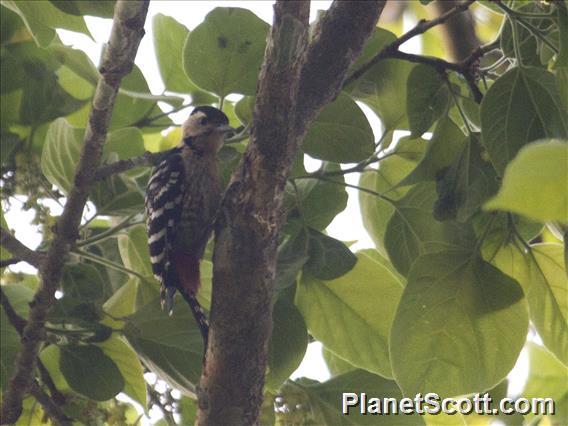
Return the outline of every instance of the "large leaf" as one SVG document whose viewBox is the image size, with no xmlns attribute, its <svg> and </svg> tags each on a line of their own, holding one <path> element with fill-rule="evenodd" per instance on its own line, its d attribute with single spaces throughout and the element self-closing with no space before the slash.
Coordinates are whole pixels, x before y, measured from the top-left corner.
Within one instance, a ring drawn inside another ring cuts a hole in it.
<svg viewBox="0 0 568 426">
<path fill-rule="evenodd" d="M 92 345 L 70 345 L 60 347 L 61 351 L 60 364 L 59 366 L 67 382 L 73 390 L 91 399 L 98 401 L 104 401 L 112 398 L 124 389 L 125 381 L 120 371 L 115 362 L 104 353 L 99 347 Z"/>
<path fill-rule="evenodd" d="M 301 391 L 299 405 L 290 403 L 289 410 L 293 413 L 298 406 L 303 408 L 307 413 L 306 424 L 337 425 L 390 425 L 394 426 L 411 425 L 423 425 L 424 421 L 421 416 L 409 413 L 385 414 L 393 406 L 380 404 L 385 400 L 402 400 L 402 393 L 394 381 L 388 380 L 364 370 L 357 369 L 337 376 L 323 383 L 313 382 L 301 379 L 286 386 L 282 391 L 282 398 L 284 403 L 288 403 L 288 393 L 296 394 Z M 374 397 L 378 400 L 379 404 L 373 401 Z M 284 414 L 283 419 L 286 425 L 286 418 Z"/>
<path fill-rule="evenodd" d="M 331 280 L 339 277 L 345 274 L 355 266 L 357 259 L 356 257 L 343 242 L 328 236 L 311 228 L 308 232 L 308 247 L 309 259 L 304 267 L 304 271 L 315 278 L 325 280 Z"/>
<path fill-rule="evenodd" d="M 67 194 L 70 190 L 74 183 L 75 167 L 79 160 L 84 130 L 71 127 L 65 119 L 61 118 L 54 121 L 49 127 L 42 152 L 41 165 L 42 172 L 51 183 L 59 188 L 63 193 Z"/>
<path fill-rule="evenodd" d="M 336 183 L 325 180 L 320 180 L 316 178 L 300 179 L 295 180 L 295 189 L 290 183 L 285 190 L 290 195 L 289 202 L 295 207 L 291 208 L 288 214 L 288 221 L 298 218 L 307 226 L 311 227 L 318 230 L 323 230 L 328 226 L 338 213 L 344 210 L 347 204 L 348 195 L 343 185 L 344 179 L 342 175 L 329 178 L 338 183 Z M 337 164 L 325 164 L 320 170 L 323 172 L 331 172 L 340 170 Z"/>
<path fill-rule="evenodd" d="M 97 345 L 117 366 L 123 378 L 125 383 L 123 391 L 132 398 L 146 408 L 147 402 L 147 394 L 146 383 L 144 378 L 142 366 L 135 351 L 121 338 L 114 335 L 111 338 Z"/>
<path fill-rule="evenodd" d="M 139 123 L 153 112 L 156 105 L 156 100 L 150 95 L 150 91 L 147 83 L 140 69 L 135 64 L 132 70 L 122 81 L 121 89 L 117 96 L 110 125 L 112 129 L 135 125 Z M 145 96 L 138 96 L 140 94 Z"/>
<path fill-rule="evenodd" d="M 63 12 L 48 1 L 35 2 L 23 1 L 3 0 L 2 5 L 17 13 L 21 17 L 25 24 L 32 34 L 37 44 L 42 47 L 47 47 L 56 36 L 55 28 L 60 28 L 85 34 L 91 36 L 82 16 L 75 16 L 67 14 Z"/>
<path fill-rule="evenodd" d="M 568 370 L 566 366 L 561 364 L 544 348 L 533 343 L 528 343 L 529 367 L 529 375 L 522 394 L 523 398 L 551 398 L 554 402 L 554 414 L 549 413 L 550 424 L 559 426 L 567 424 L 568 420 L 568 388 L 566 384 L 568 380 Z M 527 420 L 535 419 L 533 413 L 527 413 Z M 551 409 L 551 405 L 548 403 L 546 408 Z"/>
<path fill-rule="evenodd" d="M 439 173 L 437 185 L 438 199 L 434 207 L 434 216 L 439 220 L 456 219 L 461 222 L 467 221 L 471 216 L 477 212 L 482 203 L 496 192 L 498 187 L 498 178 L 491 163 L 484 158 L 480 141 L 476 135 L 472 134 L 466 141 L 461 152 L 447 170 Z"/>
<path fill-rule="evenodd" d="M 296 294 L 296 303 L 305 319 L 310 333 L 330 350 L 353 365 L 376 373 L 386 377 L 392 377 L 389 357 L 388 336 L 393 317 L 403 289 L 403 280 L 392 268 L 389 263 L 374 250 L 365 250 L 357 253 L 358 261 L 354 268 L 344 276 L 332 281 L 325 281 L 304 276 Z"/>
<path fill-rule="evenodd" d="M 525 340 L 528 327 L 528 312 L 521 288 L 515 281 L 468 251 L 445 251 L 426 255 L 417 259 L 409 273 L 408 280 L 394 320 L 390 336 L 392 365 L 395 379 L 406 395 L 434 392 L 443 397 L 455 396 L 486 390 L 500 382 L 513 367 Z"/>
<path fill-rule="evenodd" d="M 493 261 L 497 267 L 505 273 L 513 277 L 521 284 L 528 300 L 531 320 L 547 348 L 556 355 L 559 360 L 568 366 L 568 285 L 563 257 L 563 246 L 555 244 L 539 244 L 531 248 L 530 254 L 522 253 L 512 245 L 506 246 L 498 252 Z"/>
<path fill-rule="evenodd" d="M 152 276 L 152 269 L 150 259 L 148 244 L 148 239 L 145 226 L 141 225 L 137 225 L 129 229 L 126 235 L 120 235 L 118 239 L 118 244 L 121 257 L 124 264 L 127 268 L 134 270 L 144 276 Z"/>
<path fill-rule="evenodd" d="M 351 163 L 361 161 L 370 156 L 374 150 L 374 139 L 372 130 L 363 112 L 348 95 L 341 93 L 336 100 L 324 108 L 318 116 L 307 133 L 303 147 L 305 153 L 319 159 L 341 163 Z"/>
<path fill-rule="evenodd" d="M 541 138 L 568 138 L 568 116 L 562 105 L 555 85 L 554 76 L 547 71 L 537 68 L 515 67 L 499 78 L 490 88 L 482 101 L 481 110 L 481 120 L 483 139 L 498 173 L 502 174 L 509 162 L 525 144 Z"/>
<path fill-rule="evenodd" d="M 277 391 L 281 384 L 295 371 L 302 361 L 308 344 L 308 336 L 305 323 L 303 318 L 296 306 L 281 297 L 275 304 L 273 312 L 273 331 L 269 342 L 268 363 L 268 373 L 266 379 L 266 385 L 271 389 Z"/>
<path fill-rule="evenodd" d="M 301 226 L 298 230 L 291 235 L 285 236 L 278 248 L 275 283 L 276 290 L 281 290 L 294 284 L 297 276 L 309 258 L 309 247 L 308 230 Z"/>
<path fill-rule="evenodd" d="M 193 395 L 200 376 L 203 358 L 203 344 L 201 335 L 189 309 L 179 300 L 176 308 L 171 317 L 161 309 L 159 297 L 156 298 L 138 310 L 127 320 L 124 331 L 126 337 L 146 366 L 172 386 L 186 394 Z"/>
<path fill-rule="evenodd" d="M 461 224 L 455 221 L 437 221 L 432 215 L 436 196 L 433 183 L 423 183 L 415 186 L 401 199 L 394 203 L 395 211 L 388 223 L 385 234 L 385 246 L 390 259 L 395 267 L 401 274 L 406 275 L 414 261 L 422 254 L 452 249 L 466 249 L 475 246 L 475 236 L 469 223 Z"/>
<path fill-rule="evenodd" d="M 20 349 L 20 335 L 11 324 L 3 308 L 4 307 L 0 307 L 0 389 L 4 389 L 13 373 L 15 359 Z M 2 290 L 16 312 L 23 318 L 27 318 L 29 307 L 29 302 L 32 300 L 34 292 L 29 288 L 19 285 L 3 285 Z"/>
<path fill-rule="evenodd" d="M 408 77 L 407 86 L 407 98 L 406 102 L 409 125 L 410 130 L 413 136 L 420 136 L 430 128 L 434 122 L 446 112 L 448 106 L 450 94 L 446 83 L 442 75 L 434 68 L 428 65 L 421 64 L 413 68 Z"/>
<path fill-rule="evenodd" d="M 67 266 L 64 271 L 61 281 L 61 285 L 65 298 L 71 298 L 86 302 L 99 301 L 103 296 L 103 288 L 104 284 L 101 276 L 98 271 L 94 266 L 85 264 L 76 264 Z"/>
<path fill-rule="evenodd" d="M 419 160 L 415 155 L 407 155 L 421 149 L 424 142 L 421 138 L 416 139 L 407 139 L 405 143 L 397 146 L 396 154 L 392 154 L 380 160 L 378 170 L 372 170 L 362 173 L 359 183 L 360 187 L 367 189 L 393 200 L 400 200 L 411 188 L 402 186 L 404 179 L 416 166 Z M 359 191 L 359 202 L 364 226 L 378 249 L 385 256 L 384 239 L 387 224 L 394 211 L 393 205 L 387 200 L 369 192 Z"/>
<path fill-rule="evenodd" d="M 388 59 L 381 61 L 369 70 L 353 84 L 349 85 L 347 89 L 354 98 L 367 104 L 381 119 L 385 128 L 389 130 L 400 128 L 407 128 L 406 119 L 406 100 L 407 78 L 414 65 L 406 61 Z M 356 70 L 379 52 L 389 43 L 393 42 L 397 38 L 394 34 L 383 29 L 376 28 L 374 33 L 366 43 L 361 55 L 351 68 L 352 72 Z"/>
<path fill-rule="evenodd" d="M 424 181 L 432 181 L 439 177 L 441 172 L 452 164 L 459 153 L 462 152 L 466 137 L 455 123 L 449 117 L 443 117 L 438 123 L 428 144 L 423 158 L 416 167 L 401 183 L 401 185 L 408 185 Z"/>
<path fill-rule="evenodd" d="M 115 4 L 115 0 L 102 0 L 94 1 L 72 0 L 50 0 L 51 3 L 66 13 L 77 16 L 87 15 L 105 18 L 112 18 Z"/>
<path fill-rule="evenodd" d="M 184 47 L 183 67 L 188 77 L 200 88 L 213 92 L 220 96 L 236 93 L 255 95 L 257 77 L 263 58 L 266 45 L 266 38 L 269 26 L 250 11 L 242 8 L 216 8 L 205 17 L 204 22 L 197 26 L 189 35 Z"/>
<path fill-rule="evenodd" d="M 542 222 L 551 221 L 559 221 L 568 223 L 568 193 L 566 185 L 568 181 L 568 145 L 567 141 L 548 140 L 531 143 L 522 149 L 506 168 L 502 186 L 497 195 L 485 204 L 484 208 L 511 211 Z"/>
<path fill-rule="evenodd" d="M 157 14 L 153 17 L 152 24 L 154 45 L 160 73 L 166 89 L 175 92 L 195 95 L 199 90 L 188 78 L 183 68 L 182 62 L 184 51 L 184 44 L 189 34 L 189 30 L 182 24 L 173 18 L 162 14 Z M 200 96 L 210 96 L 205 93 L 201 93 Z"/>
</svg>

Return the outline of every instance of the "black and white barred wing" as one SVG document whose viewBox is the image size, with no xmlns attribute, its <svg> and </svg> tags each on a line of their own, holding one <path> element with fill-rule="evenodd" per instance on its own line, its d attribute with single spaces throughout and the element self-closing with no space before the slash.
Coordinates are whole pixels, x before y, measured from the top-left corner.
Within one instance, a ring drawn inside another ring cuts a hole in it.
<svg viewBox="0 0 568 426">
<path fill-rule="evenodd" d="M 154 170 L 148 184 L 145 203 L 147 218 L 148 239 L 151 262 L 154 276 L 160 282 L 162 303 L 164 309 L 169 313 L 172 309 L 173 297 L 175 293 L 175 281 L 172 276 L 171 252 L 175 229 L 181 218 L 181 206 L 183 195 L 184 170 L 181 156 L 174 152 L 158 165 Z"/>
</svg>

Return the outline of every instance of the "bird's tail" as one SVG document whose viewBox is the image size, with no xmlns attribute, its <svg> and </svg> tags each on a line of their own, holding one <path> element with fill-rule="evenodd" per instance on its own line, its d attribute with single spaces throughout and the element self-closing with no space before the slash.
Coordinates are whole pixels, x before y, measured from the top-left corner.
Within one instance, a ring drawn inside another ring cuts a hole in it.
<svg viewBox="0 0 568 426">
<path fill-rule="evenodd" d="M 197 323 L 203 339 L 204 345 L 204 350 L 207 350 L 209 323 L 205 314 L 202 307 L 197 299 L 194 294 L 185 290 L 180 290 L 180 292 L 187 303 L 188 304 Z"/>
</svg>

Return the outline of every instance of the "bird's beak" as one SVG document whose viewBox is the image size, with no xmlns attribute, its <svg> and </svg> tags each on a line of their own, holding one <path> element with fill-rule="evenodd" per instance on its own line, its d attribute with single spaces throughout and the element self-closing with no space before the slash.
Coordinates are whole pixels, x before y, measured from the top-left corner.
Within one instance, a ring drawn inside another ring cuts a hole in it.
<svg viewBox="0 0 568 426">
<path fill-rule="evenodd" d="M 220 133 L 224 133 L 225 134 L 225 138 L 228 138 L 232 136 L 236 131 L 236 129 L 228 125 L 223 125 L 216 127 L 215 131 Z"/>
</svg>

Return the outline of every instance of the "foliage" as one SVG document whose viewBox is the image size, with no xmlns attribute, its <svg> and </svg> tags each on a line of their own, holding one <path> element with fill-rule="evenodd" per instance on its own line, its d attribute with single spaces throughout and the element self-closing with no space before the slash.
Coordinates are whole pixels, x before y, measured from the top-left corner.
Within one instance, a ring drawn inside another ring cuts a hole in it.
<svg viewBox="0 0 568 426">
<path fill-rule="evenodd" d="M 530 355 L 530 372 L 522 396 L 556 397 L 557 413 L 546 419 L 524 419 L 549 424 L 568 424 L 568 399 L 565 389 L 568 361 L 568 309 L 567 252 L 562 241 L 568 233 L 568 42 L 568 10 L 565 2 L 514 2 L 512 10 L 498 2 L 478 2 L 471 8 L 486 19 L 477 30 L 497 47 L 472 64 L 483 100 L 478 104 L 463 71 L 424 59 L 409 61 L 402 57 L 385 57 L 342 91 L 321 113 L 309 130 L 286 187 L 284 226 L 279 246 L 264 420 L 274 424 L 372 424 L 368 417 L 338 417 L 342 391 L 366 392 L 377 397 L 400 397 L 433 391 L 446 398 L 500 389 L 524 346 Z M 66 396 L 63 412 L 85 423 L 135 424 L 133 406 L 113 399 L 121 392 L 148 409 L 145 372 L 151 372 L 184 395 L 163 409 L 169 421 L 176 410 L 185 425 L 195 416 L 195 389 L 201 373 L 202 341 L 193 320 L 180 299 L 172 317 L 159 309 L 157 282 L 152 278 L 143 219 L 143 194 L 150 170 L 143 166 L 99 181 L 89 196 L 96 213 L 82 228 L 60 286 L 61 295 L 48 317 L 46 342 L 39 357 L 58 390 Z M 16 197 L 26 197 L 25 208 L 33 210 L 47 244 L 55 218 L 41 200 L 64 201 L 72 186 L 90 104 L 99 71 L 85 53 L 60 43 L 56 28 L 90 35 L 84 16 L 112 17 L 112 2 L 1 2 L 1 119 L 0 131 L 3 210 L 9 209 Z M 191 32 L 174 18 L 157 13 L 152 23 L 156 58 L 166 92 L 152 95 L 142 72 L 136 67 L 121 85 L 103 157 L 106 164 L 174 146 L 180 134 L 162 108 L 175 111 L 198 104 L 222 105 L 234 126 L 250 125 L 257 78 L 263 58 L 269 26 L 247 9 L 216 8 Z M 326 228 L 347 206 L 347 186 L 359 190 L 360 216 L 376 247 L 353 253 L 346 243 L 327 235 Z M 26 318 L 38 278 L 4 268 L 1 289 L 19 316 Z M 290 377 L 300 363 L 311 338 L 322 343 L 333 378 L 323 383 Z M 0 389 L 6 389 L 21 342 L 3 307 L 1 317 Z M 353 73 L 401 35 L 378 27 L 349 73 Z M 227 181 L 248 142 L 244 140 L 221 151 L 221 169 Z M 422 35 L 423 53 L 443 55 L 439 30 L 435 27 Z M 208 307 L 211 297 L 211 250 L 207 250 L 200 299 Z M 29 396 L 20 424 L 40 419 L 44 414 Z M 373 424 L 430 423 L 430 417 L 384 418 Z M 381 120 L 383 135 L 376 142 L 368 118 L 372 113 Z M 404 12 L 423 19 L 429 1 L 423 0 Z M 321 168 L 308 174 L 303 165 L 307 156 L 321 161 Z M 544 345 L 526 342 L 530 323 Z M 347 184 L 347 173 L 358 173 L 358 185 Z M 225 98 L 234 93 L 246 96 L 236 103 Z M 186 105 L 182 95 L 192 96 Z M 10 256 L 2 249 L 2 261 Z"/>
</svg>

